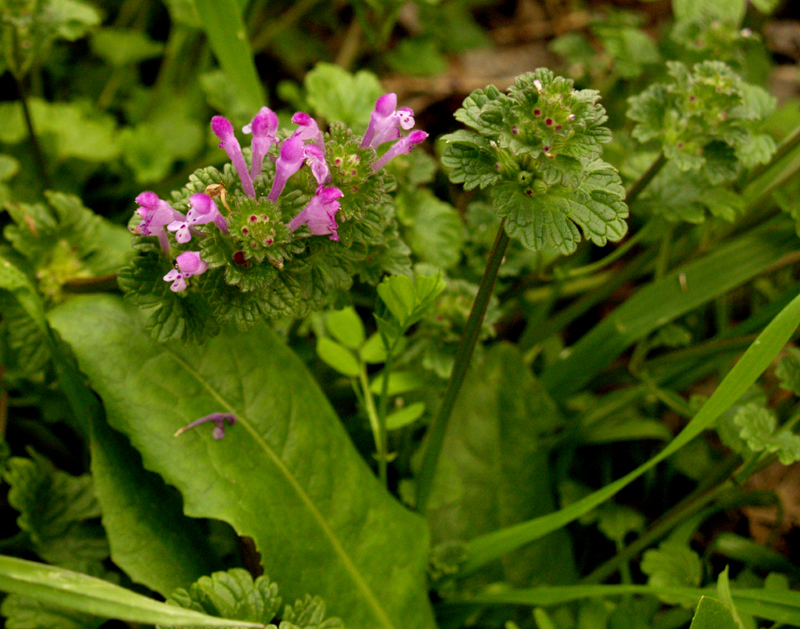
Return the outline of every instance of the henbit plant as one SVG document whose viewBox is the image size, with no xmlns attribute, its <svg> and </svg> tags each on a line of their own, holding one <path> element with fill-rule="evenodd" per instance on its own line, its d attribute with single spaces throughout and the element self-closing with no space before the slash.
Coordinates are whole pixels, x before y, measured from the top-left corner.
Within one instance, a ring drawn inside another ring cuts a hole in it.
<svg viewBox="0 0 800 629">
<path fill-rule="evenodd" d="M 275 112 L 264 106 L 242 130 L 252 141 L 244 150 L 229 119 L 216 115 L 210 125 L 231 164 L 193 169 L 188 184 L 170 195 L 139 191 L 129 234 L 97 218 L 71 194 L 47 193 L 47 203 L 11 203 L 0 269 L 8 376 L 44 397 L 57 381 L 76 428 L 91 449 L 91 476 L 70 477 L 32 449 L 26 457 L 2 453 L 10 505 L 19 512 L 19 534 L 2 544 L 7 553 L 28 552 L 53 566 L 0 557 L 0 587 L 12 593 L 1 606 L 12 627 L 29 618 L 38 626 L 99 626 L 97 615 L 166 626 L 395 627 L 435 627 L 434 614 L 443 626 L 617 627 L 634 617 L 651 628 L 688 624 L 729 629 L 754 626 L 754 617 L 800 625 L 800 601 L 787 582 L 797 571 L 780 556 L 740 538 L 720 536 L 713 547 L 748 566 L 775 571 L 764 580 L 746 571 L 731 579 L 688 545 L 697 528 L 717 511 L 762 499 L 740 489 L 746 477 L 775 458 L 786 464 L 800 459 L 797 351 L 790 350 L 775 369 L 783 393 L 772 386 L 774 403 L 754 384 L 800 325 L 796 279 L 781 270 L 796 252 L 795 224 L 778 213 L 770 192 L 799 173 L 795 132 L 778 147 L 760 127 L 775 101 L 722 62 L 668 63 L 669 76 L 629 100 L 630 135 L 611 136 L 599 93 L 542 69 L 520 76 L 505 93 L 490 86 L 469 95 L 455 117 L 470 128 L 443 136 L 442 161 L 452 182 L 478 192 L 465 211 L 467 234 L 455 209 L 423 187 L 434 179 L 431 160 L 410 149 L 426 137 L 393 94 L 378 96 L 373 78 L 322 65 L 305 81 L 304 105 L 284 131 Z M 695 490 L 651 523 L 619 493 L 639 478 L 652 478 L 658 464 L 674 454 L 690 457 L 669 469 L 700 479 Z M 669 441 L 658 453 L 640 450 L 633 464 L 597 483 L 572 462 L 574 448 L 645 439 Z M 636 292 L 567 349 L 559 333 L 625 282 Z M 739 326 L 731 326 L 727 293 L 770 271 L 765 307 L 756 296 Z M 578 521 L 614 546 L 582 568 L 572 552 L 582 541 L 564 527 Z M 522 310 L 526 327 L 517 343 L 478 344 Z M 109 557 L 130 579 L 168 598 L 165 606 L 111 584 L 120 575 L 104 561 Z M 118 269 L 125 295 L 70 295 Z M 701 433 L 714 428 L 727 449 L 727 458 L 700 464 Z M 236 35 L 241 19 L 229 6 L 230 18 L 208 26 L 215 51 Z M 684 14 L 675 34 L 725 30 L 678 2 Z M 656 407 L 691 419 L 676 437 L 650 415 Z M 726 375 L 707 399 L 679 395 L 710 374 Z M 586 260 L 587 246 L 619 241 L 634 233 L 605 259 Z M 241 89 L 248 89 L 247 69 L 217 52 Z M 717 318 L 712 332 L 689 313 L 712 303 Z M 255 579 L 237 567 L 239 554 L 270 574 Z M 639 567 L 648 584 L 637 583 L 629 562 L 646 549 Z M 800 216 L 786 194 L 776 196 L 782 210 Z M 621 585 L 595 585 L 619 571 Z M 531 291 L 523 270 L 544 281 Z M 718 18 L 740 28 L 739 12 Z M 560 296 L 583 295 L 557 311 Z M 314 332 L 318 362 L 305 337 Z M 729 360 L 750 346 L 732 369 Z"/>
</svg>

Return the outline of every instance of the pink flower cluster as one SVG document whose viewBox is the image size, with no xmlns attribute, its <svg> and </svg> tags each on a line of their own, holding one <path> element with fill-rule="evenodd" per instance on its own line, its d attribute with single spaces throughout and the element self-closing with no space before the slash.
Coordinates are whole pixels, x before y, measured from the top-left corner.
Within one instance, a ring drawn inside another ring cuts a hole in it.
<svg viewBox="0 0 800 629">
<path fill-rule="evenodd" d="M 291 120 L 299 127 L 290 137 L 282 141 L 277 136 L 279 123 L 277 115 L 264 106 L 241 131 L 251 135 L 251 166 L 248 170 L 242 150 L 230 121 L 221 116 L 214 116 L 211 121 L 212 132 L 221 140 L 219 146 L 226 152 L 240 179 L 245 194 L 255 199 L 254 179 L 261 174 L 264 159 L 273 145 L 279 147 L 279 155 L 275 160 L 275 176 L 267 199 L 277 201 L 289 178 L 307 164 L 317 184 L 315 194 L 305 208 L 290 221 L 289 228 L 294 231 L 305 225 L 313 235 L 329 235 L 330 240 L 339 241 L 338 226 L 335 216 L 340 207 L 341 189 L 329 185 L 332 176 L 326 161 L 324 139 L 317 122 L 305 112 L 296 112 Z M 147 190 L 136 197 L 137 211 L 142 220 L 134 229 L 134 233 L 156 236 L 165 254 L 169 255 L 170 247 L 167 231 L 174 232 L 176 243 L 185 244 L 194 236 L 203 237 L 193 226 L 212 222 L 226 234 L 228 230 L 227 221 L 211 197 L 203 193 L 194 194 L 189 200 L 190 210 L 184 215 L 154 193 Z M 397 109 L 397 96 L 392 93 L 379 97 L 360 147 L 376 148 L 387 142 L 396 141 L 371 167 L 375 173 L 395 156 L 408 153 L 428 136 L 424 131 L 413 131 L 404 137 L 401 131 L 414 127 L 414 112 L 408 108 Z M 186 289 L 188 278 L 202 273 L 209 267 L 197 251 L 188 251 L 176 256 L 176 267 L 164 276 L 164 280 L 172 283 L 171 290 L 178 292 Z"/>
</svg>

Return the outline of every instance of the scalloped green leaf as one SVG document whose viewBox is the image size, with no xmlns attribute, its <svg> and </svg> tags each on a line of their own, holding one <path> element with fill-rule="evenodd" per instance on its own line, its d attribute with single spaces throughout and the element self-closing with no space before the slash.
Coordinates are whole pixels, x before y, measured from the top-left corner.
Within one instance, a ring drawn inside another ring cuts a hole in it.
<svg viewBox="0 0 800 629">
<path fill-rule="evenodd" d="M 224 572 L 216 572 L 208 576 L 204 576 L 187 588 L 179 588 L 169 596 L 168 602 L 184 608 L 214 616 L 232 618 L 266 625 L 272 621 L 280 609 L 282 600 L 278 593 L 278 585 L 270 581 L 265 574 L 254 579 L 245 569 L 235 568 Z"/>
<path fill-rule="evenodd" d="M 446 144 L 442 156 L 442 164 L 449 170 L 448 177 L 455 183 L 463 183 L 466 190 L 470 190 L 476 187 L 483 189 L 496 183 L 500 180 L 501 176 L 496 167 L 497 161 L 495 151 L 488 139 L 473 132 L 461 130 L 446 135 L 441 138 Z"/>
<path fill-rule="evenodd" d="M 461 250 L 466 239 L 465 229 L 456 208 L 436 197 L 429 189 L 417 189 L 412 192 L 399 195 L 396 201 L 398 219 L 405 226 L 404 237 L 414 252 L 422 261 L 431 263 L 443 269 L 447 269 L 457 264 L 461 257 Z"/>
<path fill-rule="evenodd" d="M 740 437 L 746 441 L 749 449 L 754 452 L 760 452 L 765 451 L 778 454 L 779 460 L 785 465 L 789 465 L 794 462 L 800 460 L 800 436 L 796 435 L 785 429 L 778 430 L 777 420 L 772 410 L 755 403 L 750 403 L 739 409 L 733 421 L 741 428 Z"/>
<path fill-rule="evenodd" d="M 304 83 L 307 93 L 307 100 L 316 115 L 322 116 L 330 122 L 336 121 L 344 123 L 359 133 L 363 133 L 367 126 L 376 101 L 383 93 L 379 80 L 375 74 L 366 70 L 351 73 L 335 64 L 321 62 L 305 75 Z"/>
<path fill-rule="evenodd" d="M 800 349 L 793 347 L 788 347 L 784 356 L 779 359 L 775 370 L 775 374 L 779 379 L 781 387 L 785 390 L 790 391 L 800 397 Z"/>
<path fill-rule="evenodd" d="M 486 104 L 501 98 L 502 94 L 496 87 L 490 85 L 483 89 L 475 89 L 463 102 L 462 107 L 455 112 L 454 116 L 457 120 L 479 132 L 487 132 L 490 130 L 484 128 L 484 124 L 481 120 L 480 115 L 483 108 Z"/>
<path fill-rule="evenodd" d="M 600 246 L 605 245 L 608 240 L 619 241 L 627 232 L 628 208 L 624 201 L 625 194 L 619 175 L 615 169 L 600 159 L 586 166 L 587 175 L 576 189 L 560 186 L 552 186 L 542 193 L 533 187 L 522 186 L 517 183 L 503 183 L 495 188 L 494 208 L 497 214 L 506 218 L 505 228 L 509 236 L 519 238 L 525 247 L 533 251 L 538 251 L 547 248 L 556 249 L 565 254 L 573 253 L 581 239 L 580 227 L 585 238 Z"/>
<path fill-rule="evenodd" d="M 668 541 L 659 545 L 658 549 L 645 550 L 640 566 L 642 571 L 648 575 L 648 585 L 666 589 L 677 587 L 696 587 L 700 584 L 702 573 L 702 568 L 699 556 L 687 546 Z M 659 598 L 666 603 L 679 604 L 683 599 L 679 597 L 673 597 L 663 593 Z"/>
<path fill-rule="evenodd" d="M 13 457 L 8 460 L 3 478 L 10 486 L 8 497 L 9 504 L 20 513 L 17 520 L 19 528 L 29 533 L 37 554 L 51 563 L 81 569 L 108 557 L 108 547 L 102 531 L 99 527 L 84 522 L 100 516 L 100 507 L 93 493 L 91 476 L 86 474 L 76 478 L 55 468 L 49 461 L 32 451 L 31 458 Z"/>
<path fill-rule="evenodd" d="M 80 367 L 104 402 L 110 425 L 126 434 L 141 453 L 145 468 L 158 473 L 183 493 L 185 513 L 193 517 L 211 517 L 229 522 L 239 534 L 253 538 L 266 570 L 291 600 L 310 592 L 323 596 L 332 614 L 343 618 L 347 625 L 390 628 L 412 625 L 423 629 L 434 627 L 425 578 L 428 549 L 427 529 L 423 520 L 407 511 L 384 490 L 354 448 L 335 413 L 296 355 L 284 346 L 263 323 L 244 337 L 228 329 L 201 348 L 173 343 L 156 344 L 142 328 L 140 313 L 128 309 L 114 296 L 85 296 L 71 300 L 51 313 L 53 325 L 72 346 Z M 238 419 L 221 441 L 214 441 L 210 431 L 192 430 L 173 440 L 175 430 L 210 412 L 232 412 Z M 348 501 L 337 500 L 338 492 L 347 492 Z"/>
</svg>

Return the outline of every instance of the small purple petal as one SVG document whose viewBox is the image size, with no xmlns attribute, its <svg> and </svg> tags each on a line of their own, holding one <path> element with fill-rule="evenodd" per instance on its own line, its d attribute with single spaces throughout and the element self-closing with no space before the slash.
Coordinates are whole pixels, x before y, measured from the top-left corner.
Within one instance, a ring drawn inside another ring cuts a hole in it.
<svg viewBox="0 0 800 629">
<path fill-rule="evenodd" d="M 396 140 L 402 137 L 400 129 L 409 130 L 414 126 L 414 112 L 409 108 L 396 109 L 397 101 L 396 94 L 390 93 L 379 98 L 371 115 L 370 122 L 361 144 L 361 148 L 369 146 L 376 149 L 385 142 Z"/>
<path fill-rule="evenodd" d="M 208 269 L 208 264 L 203 260 L 198 252 L 188 251 L 177 256 L 176 261 L 178 267 L 183 274 L 187 276 L 200 275 Z"/>
<path fill-rule="evenodd" d="M 330 240 L 339 241 L 338 230 L 338 225 L 335 220 L 335 215 L 340 206 L 338 199 L 343 195 L 342 191 L 335 187 L 327 187 L 318 193 L 309 203 L 289 224 L 290 229 L 294 231 L 303 225 L 307 225 L 313 235 L 325 235 L 330 234 Z"/>
<path fill-rule="evenodd" d="M 408 154 L 413 149 L 415 145 L 425 140 L 428 135 L 425 131 L 412 131 L 408 136 L 401 139 L 397 142 L 379 159 L 371 166 L 373 172 L 377 172 L 381 168 L 390 160 L 395 157 L 402 154 Z"/>
<path fill-rule="evenodd" d="M 185 426 L 180 428 L 174 433 L 174 438 L 185 432 L 202 424 L 212 422 L 216 425 L 212 431 L 212 435 L 215 440 L 221 439 L 225 435 L 224 426 L 226 421 L 231 425 L 236 424 L 236 416 L 230 413 L 218 413 L 220 412 L 207 415 L 196 420 Z"/>
<path fill-rule="evenodd" d="M 323 136 L 315 119 L 304 112 L 296 112 L 292 118 L 292 122 L 301 126 L 294 135 L 306 140 L 310 140 L 316 144 L 324 153 L 325 148 Z"/>
<path fill-rule="evenodd" d="M 292 136 L 283 142 L 279 157 L 276 162 L 276 172 L 274 182 L 268 197 L 272 201 L 276 201 L 280 195 L 289 177 L 296 173 L 303 166 L 305 144 L 301 138 L 297 136 Z"/>
<path fill-rule="evenodd" d="M 213 199 L 204 193 L 198 193 L 191 196 L 189 200 L 191 208 L 187 215 L 187 221 L 189 225 L 195 225 L 213 222 L 219 229 L 225 233 L 228 231 L 227 221 L 220 213 L 218 207 Z"/>
<path fill-rule="evenodd" d="M 305 146 L 304 152 L 305 160 L 309 165 L 313 175 L 318 185 L 318 192 L 325 183 L 330 182 L 331 176 L 330 171 L 324 157 L 324 152 L 320 147 L 315 144 L 310 144 Z"/>
<path fill-rule="evenodd" d="M 395 110 L 397 105 L 397 97 L 395 93 L 389 93 L 381 96 L 376 102 L 374 110 L 371 115 L 369 125 L 360 146 L 363 148 L 370 145 L 376 133 L 385 126 L 385 122 Z"/>
<path fill-rule="evenodd" d="M 170 288 L 173 292 L 177 292 L 185 290 L 187 285 L 185 280 L 191 276 L 198 275 L 204 272 L 208 269 L 208 265 L 200 256 L 199 252 L 190 252 L 179 254 L 176 258 L 178 269 L 173 269 L 164 276 L 163 280 L 174 282 Z"/>
<path fill-rule="evenodd" d="M 253 119 L 250 124 L 243 127 L 243 132 L 253 135 L 251 142 L 252 157 L 251 162 L 251 176 L 254 180 L 261 172 L 264 158 L 272 145 L 280 143 L 275 135 L 277 131 L 279 123 L 278 117 L 272 110 L 267 107 L 262 107 Z"/>
<path fill-rule="evenodd" d="M 188 222 L 184 221 L 172 221 L 167 227 L 168 230 L 172 232 L 176 232 L 175 239 L 179 244 L 183 244 L 191 240 L 191 235 Z"/>
<path fill-rule="evenodd" d="M 230 122 L 225 118 L 221 116 L 213 116 L 211 123 L 211 128 L 214 133 L 221 141 L 219 146 L 224 149 L 229 158 L 232 162 L 240 178 L 243 188 L 248 196 L 255 198 L 255 193 L 252 181 L 245 162 L 240 145 L 235 136 L 233 128 Z"/>
<path fill-rule="evenodd" d="M 174 269 L 169 272 L 163 277 L 164 281 L 173 282 L 170 288 L 173 292 L 179 292 L 185 290 L 187 286 L 183 274 L 178 271 Z"/>
<path fill-rule="evenodd" d="M 136 211 L 143 220 L 133 229 L 134 233 L 150 236 L 157 236 L 164 252 L 168 254 L 170 249 L 169 241 L 164 226 L 176 220 L 185 220 L 185 216 L 173 208 L 165 201 L 161 200 L 154 192 L 146 191 L 139 194 L 136 198 L 136 203 L 140 206 Z"/>
</svg>

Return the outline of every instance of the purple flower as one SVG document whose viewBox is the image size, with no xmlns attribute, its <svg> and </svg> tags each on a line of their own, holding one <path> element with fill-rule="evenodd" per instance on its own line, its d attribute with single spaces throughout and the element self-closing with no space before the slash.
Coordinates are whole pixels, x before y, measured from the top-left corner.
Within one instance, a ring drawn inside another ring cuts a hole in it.
<svg viewBox="0 0 800 629">
<path fill-rule="evenodd" d="M 251 176 L 254 180 L 261 172 L 264 157 L 273 144 L 280 144 L 276 134 L 278 128 L 279 122 L 277 115 L 267 107 L 262 107 L 249 124 L 243 127 L 242 131 L 248 134 L 252 133 L 251 148 L 252 152 L 251 169 Z"/>
<path fill-rule="evenodd" d="M 231 160 L 240 178 L 243 188 L 248 196 L 255 198 L 255 193 L 251 177 L 247 169 L 240 145 L 234 134 L 233 128 L 230 122 L 225 118 L 221 116 L 213 116 L 211 123 L 211 128 L 214 133 L 221 141 L 219 146 L 224 149 L 228 156 Z"/>
<path fill-rule="evenodd" d="M 280 195 L 289 177 L 296 173 L 302 167 L 305 157 L 304 153 L 305 145 L 303 139 L 296 135 L 294 135 L 283 142 L 279 156 L 276 162 L 276 172 L 272 187 L 268 197 L 270 201 L 276 201 Z"/>
<path fill-rule="evenodd" d="M 178 269 L 173 269 L 162 278 L 166 281 L 173 282 L 170 288 L 173 292 L 179 292 L 185 290 L 187 285 L 185 280 L 190 277 L 201 274 L 207 270 L 208 264 L 201 259 L 199 252 L 190 251 L 179 254 L 176 258 Z"/>
<path fill-rule="evenodd" d="M 418 130 L 412 132 L 407 136 L 402 138 L 391 147 L 382 157 L 372 164 L 371 168 L 375 173 L 391 159 L 402 154 L 408 154 L 413 149 L 415 145 L 423 141 L 427 138 L 428 134 L 423 131 Z"/>
<path fill-rule="evenodd" d="M 308 164 L 318 185 L 317 192 L 319 192 L 325 183 L 329 182 L 331 178 L 330 170 L 325 160 L 324 154 L 324 150 L 315 144 L 307 144 L 304 149 L 304 155 L 306 163 Z"/>
<path fill-rule="evenodd" d="M 317 122 L 310 116 L 306 113 L 302 112 L 296 112 L 292 118 L 292 122 L 301 126 L 294 134 L 304 140 L 311 140 L 321 149 L 324 155 L 325 147 L 322 133 L 320 130 Z"/>
<path fill-rule="evenodd" d="M 313 235 L 323 235 L 330 234 L 330 240 L 339 241 L 338 230 L 338 225 L 335 220 L 335 215 L 340 206 L 338 199 L 343 195 L 342 191 L 335 187 L 328 187 L 322 189 L 309 203 L 289 224 L 290 230 L 295 230 L 302 225 L 307 225 Z"/>
<path fill-rule="evenodd" d="M 413 116 L 414 112 L 409 108 L 396 109 L 397 103 L 397 97 L 394 92 L 381 96 L 376 102 L 375 108 L 371 115 L 369 125 L 360 146 L 363 148 L 368 146 L 374 149 L 386 142 L 402 138 L 399 128 L 406 130 L 411 129 L 415 123 Z"/>
<path fill-rule="evenodd" d="M 204 423 L 212 422 L 216 425 L 212 431 L 212 435 L 215 440 L 220 440 L 225 436 L 224 423 L 226 421 L 231 425 L 235 424 L 236 420 L 236 415 L 229 413 L 221 413 L 217 412 L 205 416 L 192 422 L 186 426 L 179 428 L 173 435 L 175 438 L 184 432 Z"/>
<path fill-rule="evenodd" d="M 181 220 L 185 218 L 182 214 L 170 206 L 167 202 L 162 200 L 154 192 L 146 191 L 136 196 L 136 203 L 140 206 L 136 211 L 143 220 L 133 229 L 134 233 L 148 236 L 152 235 L 157 236 L 164 252 L 169 254 L 170 246 L 164 226 L 176 220 Z"/>
<path fill-rule="evenodd" d="M 182 244 L 188 242 L 191 238 L 190 226 L 213 222 L 222 232 L 227 233 L 227 221 L 220 213 L 215 202 L 207 195 L 203 193 L 198 193 L 191 196 L 189 202 L 191 207 L 183 221 L 173 221 L 166 227 L 170 231 L 177 232 L 175 237 L 177 242 Z"/>
</svg>

